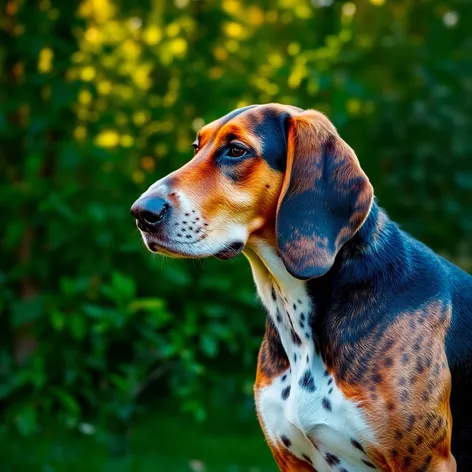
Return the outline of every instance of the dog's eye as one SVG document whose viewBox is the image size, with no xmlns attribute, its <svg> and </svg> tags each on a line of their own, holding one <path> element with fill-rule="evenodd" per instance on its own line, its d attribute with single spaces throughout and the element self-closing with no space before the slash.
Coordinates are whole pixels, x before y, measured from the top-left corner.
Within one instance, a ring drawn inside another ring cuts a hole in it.
<svg viewBox="0 0 472 472">
<path fill-rule="evenodd" d="M 196 141 L 192 143 L 192 146 L 194 150 L 195 155 L 199 150 L 199 148 L 198 141 L 197 143 Z"/>
<path fill-rule="evenodd" d="M 234 144 L 229 148 L 228 155 L 231 157 L 239 158 L 247 154 L 248 152 L 246 149 L 239 145 L 235 144 Z"/>
</svg>

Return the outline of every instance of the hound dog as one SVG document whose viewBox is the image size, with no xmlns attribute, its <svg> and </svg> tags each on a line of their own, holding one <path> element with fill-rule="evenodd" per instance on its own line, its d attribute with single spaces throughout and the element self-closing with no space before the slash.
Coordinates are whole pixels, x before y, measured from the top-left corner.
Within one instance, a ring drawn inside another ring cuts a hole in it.
<svg viewBox="0 0 472 472">
<path fill-rule="evenodd" d="M 472 278 L 400 229 L 377 204 L 372 187 L 353 150 L 343 141 L 330 121 L 320 112 L 277 104 L 242 107 L 203 127 L 194 143 L 195 157 L 186 165 L 153 184 L 131 207 L 148 250 L 175 257 L 200 258 L 212 256 L 227 260 L 242 252 L 250 263 L 258 293 L 268 312 L 266 329 L 259 355 L 255 387 L 256 412 L 268 443 L 281 471 L 328 472 L 417 471 L 472 471 L 472 291 Z"/>
</svg>

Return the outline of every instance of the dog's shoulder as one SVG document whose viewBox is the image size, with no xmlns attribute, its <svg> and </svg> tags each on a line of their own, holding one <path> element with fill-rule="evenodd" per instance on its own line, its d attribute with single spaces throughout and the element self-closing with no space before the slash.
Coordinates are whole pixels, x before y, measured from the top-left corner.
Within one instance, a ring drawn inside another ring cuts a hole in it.
<svg viewBox="0 0 472 472">
<path fill-rule="evenodd" d="M 399 235 L 404 242 L 407 256 L 404 260 L 405 266 L 409 272 L 408 282 L 409 286 L 408 295 L 412 300 L 425 298 L 430 299 L 432 303 L 439 303 L 443 306 L 448 306 L 451 310 L 450 321 L 446 337 L 446 353 L 451 370 L 459 369 L 463 372 L 472 373 L 472 276 L 445 258 L 439 255 L 426 245 L 420 242 L 404 231 L 400 231 Z"/>
</svg>

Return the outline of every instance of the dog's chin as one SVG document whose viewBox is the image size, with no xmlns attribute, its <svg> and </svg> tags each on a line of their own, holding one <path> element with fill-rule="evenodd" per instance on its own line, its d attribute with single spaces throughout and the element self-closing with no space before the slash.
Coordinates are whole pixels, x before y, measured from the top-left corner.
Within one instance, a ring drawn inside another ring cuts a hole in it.
<svg viewBox="0 0 472 472">
<path fill-rule="evenodd" d="M 172 258 L 195 258 L 196 256 L 186 251 L 179 248 L 178 245 L 175 245 L 167 241 L 162 241 L 153 235 L 146 232 L 141 231 L 144 243 L 146 247 L 150 252 Z"/>
<path fill-rule="evenodd" d="M 162 255 L 171 258 L 191 258 L 195 259 L 198 258 L 209 257 L 206 255 L 199 255 L 187 250 L 183 248 L 175 247 L 173 245 L 146 239 L 144 244 L 151 253 Z"/>
<path fill-rule="evenodd" d="M 146 246 L 149 251 L 155 254 L 157 254 L 171 258 L 179 258 L 192 257 L 190 256 L 186 256 L 180 253 L 172 251 L 159 245 L 159 244 L 153 242 L 147 243 L 149 242 L 146 242 Z"/>
<path fill-rule="evenodd" d="M 194 246 L 190 244 L 186 245 L 177 244 L 173 244 L 167 241 L 161 241 L 148 234 L 143 233 L 143 237 L 146 247 L 150 252 L 173 258 L 191 258 L 195 259 L 212 257 L 213 256 L 221 260 L 228 260 L 233 258 L 240 254 L 244 247 L 244 243 L 240 241 L 236 241 L 228 244 L 223 249 L 216 252 L 201 252 Z"/>
</svg>

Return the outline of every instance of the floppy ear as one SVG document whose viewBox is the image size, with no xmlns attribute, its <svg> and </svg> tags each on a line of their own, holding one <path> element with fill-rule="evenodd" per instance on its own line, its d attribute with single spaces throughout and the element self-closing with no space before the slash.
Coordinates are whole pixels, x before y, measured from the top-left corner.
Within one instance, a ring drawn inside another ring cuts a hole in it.
<svg viewBox="0 0 472 472">
<path fill-rule="evenodd" d="M 296 278 L 305 279 L 322 276 L 330 269 L 340 248 L 359 230 L 369 213 L 373 200 L 373 189 L 354 152 L 339 136 L 331 122 L 319 112 L 308 110 L 287 119 L 287 168 L 278 204 L 276 224 L 277 241 L 282 259 L 288 271 Z"/>
</svg>

